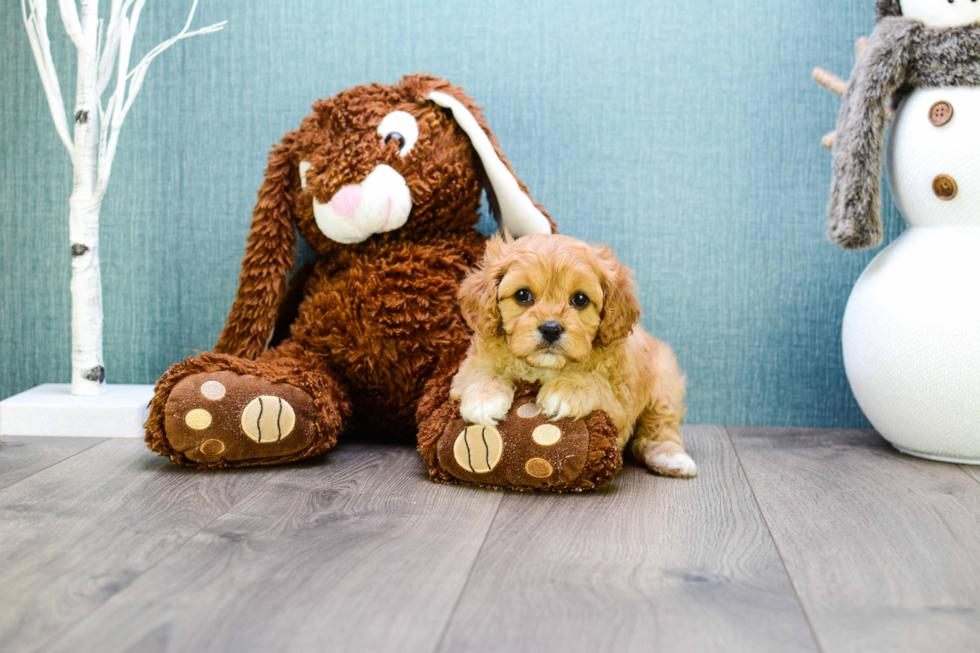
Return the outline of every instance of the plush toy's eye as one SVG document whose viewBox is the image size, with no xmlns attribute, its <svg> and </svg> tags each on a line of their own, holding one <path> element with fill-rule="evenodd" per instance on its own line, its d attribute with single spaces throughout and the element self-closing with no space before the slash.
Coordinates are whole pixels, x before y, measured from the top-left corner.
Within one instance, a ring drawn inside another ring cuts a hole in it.
<svg viewBox="0 0 980 653">
<path fill-rule="evenodd" d="M 524 304 L 528 304 L 532 302 L 533 296 L 529 289 L 519 289 L 514 295 L 514 299 L 519 303 Z"/>
<path fill-rule="evenodd" d="M 419 132 L 416 119 L 409 113 L 402 111 L 395 111 L 386 115 L 378 126 L 377 132 L 382 140 L 382 144 L 386 145 L 391 141 L 395 141 L 398 145 L 398 151 L 400 156 L 408 155 L 418 138 Z"/>
<path fill-rule="evenodd" d="M 575 307 L 583 308 L 589 305 L 590 301 L 588 297 L 583 293 L 579 292 L 572 296 L 571 302 Z"/>
<path fill-rule="evenodd" d="M 396 142 L 400 152 L 405 145 L 405 138 L 398 132 L 393 132 L 384 137 L 383 142 L 386 146 L 388 142 L 394 140 Z"/>
</svg>

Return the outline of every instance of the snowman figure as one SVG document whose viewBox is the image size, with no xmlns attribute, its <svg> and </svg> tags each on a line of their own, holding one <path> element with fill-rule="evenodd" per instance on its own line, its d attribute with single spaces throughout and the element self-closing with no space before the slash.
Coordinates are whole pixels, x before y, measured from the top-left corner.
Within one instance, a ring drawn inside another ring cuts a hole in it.
<svg viewBox="0 0 980 653">
<path fill-rule="evenodd" d="M 980 3 L 976 0 L 877 0 L 879 22 L 855 68 L 844 95 L 833 146 L 833 182 L 829 212 L 829 236 L 846 248 L 868 247 L 881 242 L 880 173 L 888 100 L 895 109 L 885 160 L 890 190 L 909 228 L 872 261 L 854 286 L 843 320 L 843 351 L 846 373 L 858 403 L 876 430 L 901 451 L 923 457 L 955 462 L 980 464 Z"/>
</svg>

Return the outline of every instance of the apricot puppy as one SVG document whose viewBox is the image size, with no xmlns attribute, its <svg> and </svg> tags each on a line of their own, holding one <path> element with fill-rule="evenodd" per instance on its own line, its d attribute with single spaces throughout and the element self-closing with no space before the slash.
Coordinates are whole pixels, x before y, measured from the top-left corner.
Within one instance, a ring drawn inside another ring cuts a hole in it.
<svg viewBox="0 0 980 653">
<path fill-rule="evenodd" d="M 640 307 L 632 289 L 631 271 L 620 264 L 607 246 L 599 249 L 567 236 L 541 234 L 514 240 L 495 237 L 489 241 L 481 266 L 463 281 L 458 293 L 462 314 L 475 333 L 466 357 L 452 383 L 451 397 L 460 402 L 461 417 L 471 423 L 493 426 L 507 415 L 513 401 L 516 381 L 540 382 L 537 404 L 551 418 L 582 419 L 595 410 L 605 411 L 618 426 L 620 450 L 630 444 L 633 455 L 658 474 L 693 478 L 697 467 L 684 448 L 679 429 L 686 409 L 682 401 L 686 383 L 671 349 L 639 327 Z"/>
</svg>

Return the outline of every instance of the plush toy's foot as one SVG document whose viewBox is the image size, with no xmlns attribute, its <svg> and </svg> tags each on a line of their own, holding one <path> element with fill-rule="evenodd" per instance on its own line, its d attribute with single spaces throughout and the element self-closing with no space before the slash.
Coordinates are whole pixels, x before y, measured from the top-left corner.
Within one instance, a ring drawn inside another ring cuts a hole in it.
<svg viewBox="0 0 980 653">
<path fill-rule="evenodd" d="M 198 371 L 193 368 L 202 366 L 200 357 L 176 364 L 158 383 L 147 426 L 147 441 L 151 449 L 168 456 L 176 464 L 197 467 L 234 467 L 277 464 L 297 460 L 320 454 L 334 445 L 340 422 L 337 408 L 331 405 L 329 393 L 314 400 L 310 392 L 279 379 L 271 380 L 258 376 L 262 369 L 254 363 L 227 358 L 241 366 L 255 367 L 256 374 L 247 374 L 245 369 Z M 218 355 L 205 355 L 215 360 L 203 367 L 222 367 Z"/>
<path fill-rule="evenodd" d="M 458 402 L 449 401 L 420 423 L 419 448 L 425 459 L 431 479 L 439 482 L 472 484 L 486 487 L 563 492 L 596 489 L 605 485 L 622 466 L 622 457 L 617 445 L 618 431 L 606 413 L 595 412 L 583 420 L 549 420 L 535 403 L 536 388 L 528 387 L 519 389 L 508 415 L 494 427 L 468 424 L 460 417 Z"/>
<path fill-rule="evenodd" d="M 316 437 L 313 400 L 308 393 L 286 383 L 272 383 L 251 375 L 241 376 L 229 370 L 188 376 L 179 382 L 171 392 L 165 408 L 165 430 L 171 447 L 195 463 L 237 462 L 284 457 L 308 449 Z"/>
</svg>

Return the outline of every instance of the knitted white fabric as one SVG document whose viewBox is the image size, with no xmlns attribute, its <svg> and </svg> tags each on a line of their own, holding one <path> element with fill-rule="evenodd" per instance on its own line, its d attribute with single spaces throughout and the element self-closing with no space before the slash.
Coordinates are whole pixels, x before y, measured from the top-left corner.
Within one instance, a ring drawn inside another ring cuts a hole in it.
<svg viewBox="0 0 980 653">
<path fill-rule="evenodd" d="M 885 159 L 889 187 L 897 207 L 911 226 L 980 225 L 980 88 L 961 87 L 919 89 L 910 94 L 899 107 L 891 130 Z M 938 174 L 947 174 L 955 180 L 958 188 L 956 197 L 947 201 L 938 198 L 932 190 L 933 181 Z M 934 126 L 929 119 L 930 108 L 939 101 L 947 102 L 953 109 L 952 119 L 943 126 Z"/>
<path fill-rule="evenodd" d="M 902 102 L 890 136 L 887 160 L 889 183 L 894 200 L 911 227 L 872 261 L 855 285 L 847 306 L 843 324 L 843 350 L 846 373 L 857 401 L 876 430 L 898 448 L 918 455 L 980 464 L 980 89 L 972 88 L 918 89 Z M 932 190 L 933 179 L 943 173 L 955 179 L 958 193 L 952 200 L 942 201 Z M 935 126 L 929 119 L 930 108 L 941 100 L 953 106 L 953 118 L 943 126 Z"/>
</svg>

